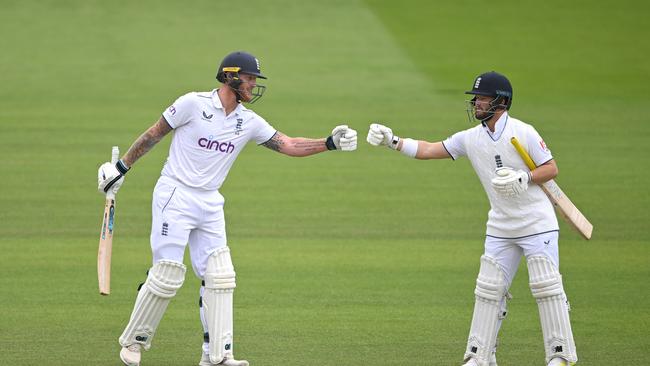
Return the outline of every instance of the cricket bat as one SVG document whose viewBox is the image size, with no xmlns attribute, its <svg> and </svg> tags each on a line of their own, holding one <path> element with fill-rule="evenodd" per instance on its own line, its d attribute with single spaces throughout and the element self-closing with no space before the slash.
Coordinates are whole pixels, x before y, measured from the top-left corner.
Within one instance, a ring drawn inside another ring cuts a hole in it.
<svg viewBox="0 0 650 366">
<path fill-rule="evenodd" d="M 100 294 L 106 296 L 110 294 L 110 272 L 114 223 L 115 203 L 115 195 L 110 189 L 106 196 L 105 206 L 102 224 L 100 234 L 97 262 L 98 280 Z M 119 157 L 119 148 L 113 145 L 111 163 L 116 164 Z"/>
<path fill-rule="evenodd" d="M 579 232 L 583 238 L 588 240 L 592 237 L 593 226 L 588 220 L 572 202 L 560 188 L 555 181 L 552 179 L 540 185 L 542 189 L 557 210 L 569 225 Z M 512 136 L 511 142 L 525 163 L 531 171 L 536 169 L 536 165 L 516 138 Z"/>
</svg>

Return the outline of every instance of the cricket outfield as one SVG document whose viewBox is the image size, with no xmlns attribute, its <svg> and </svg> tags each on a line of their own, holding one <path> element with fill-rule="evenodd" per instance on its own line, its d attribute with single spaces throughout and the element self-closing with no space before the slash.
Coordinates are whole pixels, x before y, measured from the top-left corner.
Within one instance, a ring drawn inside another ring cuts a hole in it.
<svg viewBox="0 0 650 366">
<path fill-rule="evenodd" d="M 3 0 L 0 15 L 0 151 L 3 174 L 0 184 L 0 365 L 118 365 L 118 338 L 129 317 L 138 286 L 150 264 L 149 235 L 151 193 L 167 153 L 168 138 L 135 165 L 117 196 L 110 297 L 98 295 L 96 266 L 97 246 L 104 198 L 96 192 L 96 170 L 116 144 L 123 151 L 179 94 L 214 89 L 216 67 L 224 54 L 240 48 L 259 56 L 269 90 L 252 108 L 289 136 L 326 137 L 335 125 L 345 123 L 359 131 L 359 149 L 353 153 L 328 153 L 306 158 L 289 158 L 252 144 L 240 156 L 221 191 L 226 198 L 227 230 L 237 276 L 235 299 L 235 354 L 255 365 L 456 365 L 461 363 L 472 314 L 475 287 L 489 203 L 467 160 L 417 161 L 364 143 L 369 123 L 384 122 L 400 136 L 437 141 L 468 127 L 463 94 L 477 74 L 494 69 L 509 76 L 514 88 L 512 115 L 535 125 L 551 149 L 561 171 L 556 181 L 594 225 L 593 239 L 587 242 L 561 222 L 560 259 L 580 361 L 583 365 L 642 364 L 647 360 L 650 296 L 649 174 L 642 163 L 649 157 L 648 88 L 650 81 L 648 3 L 640 1 L 506 1 L 486 2 L 374 1 L 248 1 L 244 3 L 150 1 L 67 1 Z M 143 356 L 144 365 L 197 365 L 203 336 L 198 316 L 198 281 L 189 270 L 185 284 L 167 310 L 150 351 Z M 526 267 L 522 265 L 510 291 L 515 295 L 500 333 L 499 365 L 542 365 L 544 356 L 537 307 L 529 291 Z"/>
</svg>

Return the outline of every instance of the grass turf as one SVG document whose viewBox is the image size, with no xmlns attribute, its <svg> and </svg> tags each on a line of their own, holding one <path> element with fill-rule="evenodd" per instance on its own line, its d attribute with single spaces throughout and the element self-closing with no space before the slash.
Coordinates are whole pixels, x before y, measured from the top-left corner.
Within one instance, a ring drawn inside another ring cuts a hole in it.
<svg viewBox="0 0 650 366">
<path fill-rule="evenodd" d="M 512 115 L 535 124 L 553 151 L 561 171 L 558 182 L 595 225 L 594 239 L 586 243 L 562 224 L 561 261 L 579 355 L 583 364 L 638 363 L 644 359 L 638 350 L 647 348 L 650 257 L 647 231 L 649 194 L 642 188 L 649 178 L 638 162 L 648 156 L 646 112 L 648 79 L 646 3 L 638 2 L 476 2 L 375 1 L 253 2 L 235 12 L 213 1 L 177 2 L 6 1 L 0 14 L 2 87 L 0 91 L 0 151 L 4 176 L 0 183 L 0 314 L 1 365 L 117 364 L 117 340 L 132 307 L 136 289 L 150 263 L 148 243 L 151 190 L 166 156 L 169 138 L 136 164 L 118 197 L 111 297 L 97 295 L 95 261 L 103 199 L 94 190 L 95 168 L 109 157 L 110 145 L 119 144 L 123 150 L 181 93 L 214 88 L 214 69 L 223 55 L 234 49 L 247 49 L 260 57 L 270 90 L 254 109 L 281 131 L 294 136 L 326 136 L 334 125 L 345 122 L 358 129 L 361 141 L 371 120 L 386 121 L 399 135 L 438 140 L 467 127 L 462 96 L 476 74 L 493 68 L 509 75 L 516 89 Z M 235 307 L 236 354 L 258 365 L 313 365 L 372 364 L 457 365 L 463 352 L 471 315 L 474 287 L 488 203 L 467 161 L 416 162 L 384 149 L 375 149 L 362 142 L 354 154 L 331 153 L 295 160 L 252 146 L 242 153 L 224 186 L 228 232 L 238 277 Z M 144 362 L 153 365 L 196 364 L 202 336 L 197 314 L 198 281 L 189 273 L 186 284 L 171 304 Z M 543 364 L 537 308 L 528 290 L 524 265 L 514 282 L 510 314 L 502 329 L 499 364 Z"/>
</svg>

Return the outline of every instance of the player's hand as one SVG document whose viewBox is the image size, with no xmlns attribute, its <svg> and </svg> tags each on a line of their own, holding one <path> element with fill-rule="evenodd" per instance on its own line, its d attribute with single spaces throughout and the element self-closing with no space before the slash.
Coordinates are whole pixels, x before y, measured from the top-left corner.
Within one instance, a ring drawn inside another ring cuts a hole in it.
<svg viewBox="0 0 650 366">
<path fill-rule="evenodd" d="M 124 176 L 129 169 L 124 164 L 122 161 L 118 161 L 118 163 L 114 164 L 107 162 L 101 165 L 98 170 L 98 191 L 103 194 L 111 193 L 116 194 L 124 180 Z"/>
<path fill-rule="evenodd" d="M 399 137 L 395 136 L 390 128 L 380 124 L 374 123 L 370 125 L 369 131 L 367 137 L 367 142 L 374 146 L 378 146 L 382 145 L 390 147 L 392 149 L 396 149 L 400 139 Z"/>
<path fill-rule="evenodd" d="M 346 125 L 340 125 L 335 127 L 332 131 L 331 138 L 334 145 L 335 149 L 343 151 L 352 151 L 356 150 L 357 144 L 357 134 L 356 130 L 350 128 Z"/>
<path fill-rule="evenodd" d="M 491 180 L 492 185 L 496 192 L 506 197 L 513 197 L 518 195 L 527 190 L 530 177 L 529 173 L 522 170 L 515 170 L 511 168 L 504 167 L 496 170 L 496 177 Z"/>
<path fill-rule="evenodd" d="M 352 151 L 356 150 L 357 146 L 357 131 L 348 127 L 347 129 L 340 138 L 339 143 L 341 151 Z"/>
</svg>

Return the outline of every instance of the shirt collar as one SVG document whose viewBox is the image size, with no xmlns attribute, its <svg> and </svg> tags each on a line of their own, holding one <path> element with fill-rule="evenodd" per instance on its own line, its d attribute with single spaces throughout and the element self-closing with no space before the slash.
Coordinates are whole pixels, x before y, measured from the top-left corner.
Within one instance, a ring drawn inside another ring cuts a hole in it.
<svg viewBox="0 0 650 366">
<path fill-rule="evenodd" d="M 487 132 L 492 138 L 494 140 L 498 140 L 502 134 L 504 130 L 507 123 L 508 117 L 509 119 L 508 113 L 506 110 L 500 117 L 497 121 L 495 125 L 495 130 L 493 133 L 487 126 L 483 126 Z"/>
<path fill-rule="evenodd" d="M 224 109 L 222 103 L 218 94 L 218 89 L 214 89 L 212 92 L 212 98 L 213 106 L 218 109 Z M 232 112 L 236 115 L 238 115 L 246 108 L 240 103 L 238 103 L 238 104 L 234 111 Z"/>
</svg>

